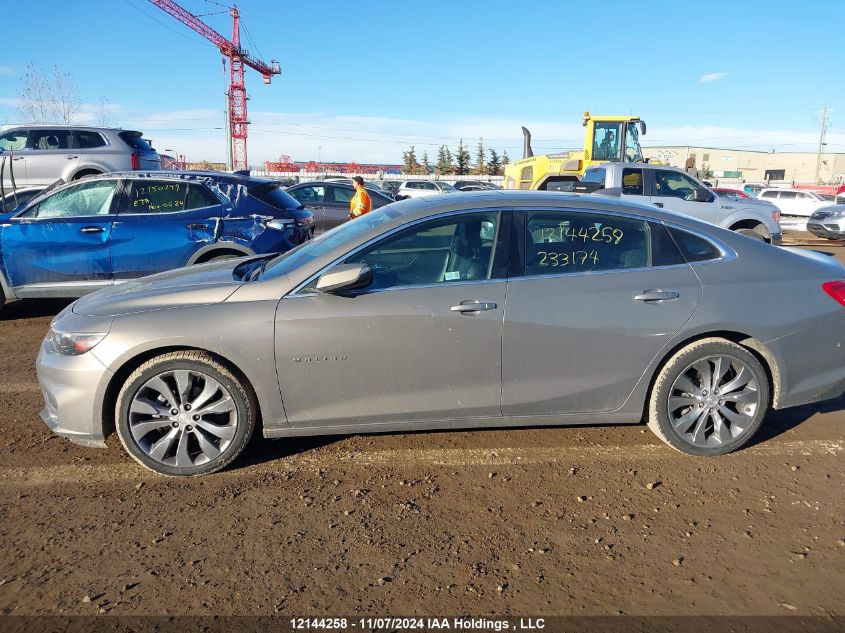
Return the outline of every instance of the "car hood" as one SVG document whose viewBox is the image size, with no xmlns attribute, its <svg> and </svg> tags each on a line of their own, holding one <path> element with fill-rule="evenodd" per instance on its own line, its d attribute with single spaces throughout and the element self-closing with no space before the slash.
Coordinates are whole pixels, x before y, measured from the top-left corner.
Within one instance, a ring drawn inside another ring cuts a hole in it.
<svg viewBox="0 0 845 633">
<path fill-rule="evenodd" d="M 109 316 L 196 305 L 204 305 L 222 302 L 244 283 L 233 276 L 233 268 L 244 260 L 235 259 L 178 269 L 116 284 L 85 296 L 75 302 L 72 308 L 74 313 L 90 316 Z"/>
</svg>

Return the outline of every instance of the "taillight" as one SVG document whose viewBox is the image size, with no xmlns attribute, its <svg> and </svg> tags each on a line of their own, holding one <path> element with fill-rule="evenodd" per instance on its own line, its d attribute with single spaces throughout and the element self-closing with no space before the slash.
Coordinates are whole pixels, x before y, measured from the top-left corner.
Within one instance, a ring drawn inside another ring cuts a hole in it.
<svg viewBox="0 0 845 633">
<path fill-rule="evenodd" d="M 774 222 L 778 224 L 780 223 L 780 214 L 779 210 L 778 210 L 771 212 L 771 217 Z"/>
<path fill-rule="evenodd" d="M 837 281 L 823 283 L 822 288 L 826 293 L 843 306 L 845 306 L 845 280 L 841 280 Z"/>
<path fill-rule="evenodd" d="M 131 170 L 140 170 L 140 152 L 135 152 L 131 154 Z"/>
</svg>

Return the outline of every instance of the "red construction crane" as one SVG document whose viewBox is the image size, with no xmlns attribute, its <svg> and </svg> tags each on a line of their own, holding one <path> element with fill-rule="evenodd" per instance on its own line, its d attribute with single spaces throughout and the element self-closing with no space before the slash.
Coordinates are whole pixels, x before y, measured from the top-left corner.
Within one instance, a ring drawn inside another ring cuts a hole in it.
<svg viewBox="0 0 845 633">
<path fill-rule="evenodd" d="M 280 74 L 280 65 L 275 59 L 269 64 L 252 56 L 240 45 L 240 18 L 238 9 L 234 4 L 229 11 L 233 20 L 232 39 L 228 40 L 191 13 L 172 0 L 150 0 L 150 2 L 185 24 L 217 46 L 223 56 L 229 58 L 230 74 L 230 83 L 228 95 L 228 119 L 230 128 L 232 167 L 235 171 L 248 169 L 247 148 L 247 99 L 244 78 L 244 65 L 261 73 L 265 84 L 271 83 L 272 76 Z"/>
</svg>

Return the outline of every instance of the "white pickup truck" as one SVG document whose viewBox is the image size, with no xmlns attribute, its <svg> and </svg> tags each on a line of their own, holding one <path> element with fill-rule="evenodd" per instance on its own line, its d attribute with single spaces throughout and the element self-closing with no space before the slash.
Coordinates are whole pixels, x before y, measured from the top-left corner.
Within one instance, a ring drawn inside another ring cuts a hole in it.
<svg viewBox="0 0 845 633">
<path fill-rule="evenodd" d="M 779 221 L 780 215 L 778 208 L 769 203 L 758 200 L 721 196 L 710 190 L 705 184 L 678 168 L 664 165 L 653 165 L 646 163 L 604 163 L 587 170 L 580 184 L 601 189 L 606 193 L 618 195 L 621 199 L 650 204 L 693 217 L 774 244 L 780 244 L 782 237 Z"/>
</svg>

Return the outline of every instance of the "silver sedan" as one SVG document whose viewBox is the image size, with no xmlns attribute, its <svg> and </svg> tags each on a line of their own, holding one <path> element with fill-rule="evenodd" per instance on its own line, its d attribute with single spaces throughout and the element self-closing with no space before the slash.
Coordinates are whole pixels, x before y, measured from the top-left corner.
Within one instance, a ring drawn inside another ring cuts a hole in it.
<svg viewBox="0 0 845 633">
<path fill-rule="evenodd" d="M 604 197 L 545 192 L 497 191 L 408 200 L 392 204 L 345 224 L 283 255 L 226 261 L 167 272 L 99 291 L 78 300 L 56 317 L 38 356 L 38 376 L 47 404 L 41 416 L 53 431 L 81 444 L 101 446 L 113 428 L 129 455 L 145 466 L 166 475 L 199 475 L 222 469 L 240 454 L 257 427 L 267 437 L 514 426 L 645 422 L 668 445 L 693 456 L 730 453 L 750 441 L 769 411 L 838 396 L 845 388 L 845 269 L 832 258 L 807 251 L 780 248 L 674 213 Z"/>
</svg>

